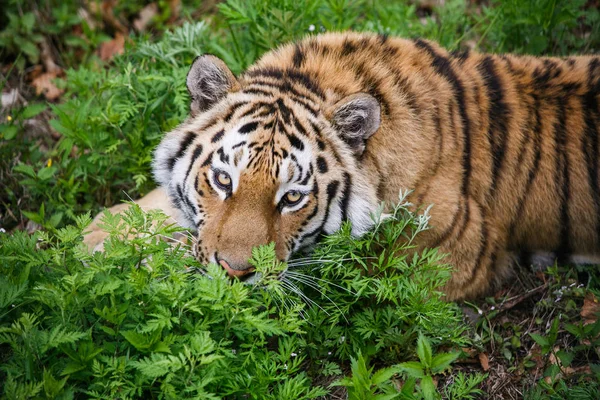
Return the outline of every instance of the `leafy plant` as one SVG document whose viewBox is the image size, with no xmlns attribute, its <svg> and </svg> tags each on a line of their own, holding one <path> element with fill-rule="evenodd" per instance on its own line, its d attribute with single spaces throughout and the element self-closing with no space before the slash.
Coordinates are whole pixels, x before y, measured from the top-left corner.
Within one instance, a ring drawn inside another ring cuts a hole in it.
<svg viewBox="0 0 600 400">
<path fill-rule="evenodd" d="M 346 377 L 333 383 L 332 386 L 343 386 L 348 388 L 348 400 L 355 400 L 369 399 L 378 400 L 385 400 L 397 398 L 399 394 L 395 387 L 389 381 L 392 376 L 398 372 L 398 368 L 390 367 L 379 370 L 373 373 L 374 367 L 368 368 L 365 358 L 359 353 L 357 359 L 351 358 L 351 377 Z"/>
<path fill-rule="evenodd" d="M 422 334 L 420 334 L 417 343 L 417 354 L 420 361 L 411 361 L 402 363 L 398 365 L 399 370 L 410 378 L 419 380 L 419 387 L 424 399 L 431 400 L 438 397 L 438 393 L 433 380 L 433 375 L 441 373 L 450 367 L 450 364 L 456 360 L 460 356 L 460 352 L 440 353 L 433 356 L 431 344 L 427 338 Z"/>
<path fill-rule="evenodd" d="M 361 354 L 370 354 L 390 364 L 410 352 L 408 336 L 425 327 L 440 336 L 442 343 L 464 345 L 468 339 L 463 336 L 464 328 L 454 305 L 443 302 L 435 288 L 447 278 L 447 268 L 436 265 L 440 258 L 429 252 L 408 257 L 401 251 L 410 248 L 412 239 L 426 227 L 427 217 L 412 214 L 407 203 L 400 201 L 391 217 L 379 223 L 374 231 L 357 240 L 349 239 L 350 226 L 330 238 L 318 252 L 323 269 L 304 274 L 294 271 L 294 261 L 282 280 L 276 279 L 286 266 L 276 260 L 273 245 L 255 249 L 252 261 L 262 276 L 255 287 L 227 277 L 221 266 L 198 266 L 185 245 L 170 246 L 164 239 L 181 229 L 166 223 L 167 217 L 155 211 L 144 213 L 137 205 L 121 216 L 105 213 L 101 227 L 111 234 L 102 253 L 89 254 L 81 240 L 90 215 L 76 217 L 76 224 L 30 236 L 24 233 L 1 234 L 0 263 L 0 379 L 6 397 L 24 396 L 59 397 L 73 396 L 135 398 L 157 397 L 174 398 L 219 397 L 267 399 L 306 399 L 326 395 L 326 389 L 312 382 L 326 373 L 319 366 L 328 364 L 329 377 L 339 375 L 342 370 L 331 365 L 350 363 L 358 380 L 367 369 Z M 401 288 L 414 295 L 426 293 L 433 306 L 413 311 L 411 302 L 391 304 Z M 391 386 L 386 382 L 391 370 L 384 370 L 368 376 L 371 393 Z M 378 259 L 374 258 L 383 244 L 403 237 L 411 239 Z M 332 244 L 337 242 L 337 252 L 352 253 L 353 257 L 322 259 L 326 251 L 333 251 Z M 380 321 L 398 320 L 386 335 L 376 336 Z M 361 263 L 371 271 L 371 276 L 365 275 Z M 354 302 L 345 301 L 351 290 Z M 434 358 L 432 369 L 441 368 Z"/>
</svg>

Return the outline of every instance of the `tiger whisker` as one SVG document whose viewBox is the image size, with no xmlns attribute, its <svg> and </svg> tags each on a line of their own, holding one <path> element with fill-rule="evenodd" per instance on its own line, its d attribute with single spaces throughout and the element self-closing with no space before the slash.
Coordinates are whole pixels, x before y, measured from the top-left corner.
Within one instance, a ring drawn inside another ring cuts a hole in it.
<svg viewBox="0 0 600 400">
<path fill-rule="evenodd" d="M 286 275 L 299 276 L 301 276 L 320 281 L 336 287 L 349 293 L 350 294 L 355 295 L 357 294 L 352 291 L 344 287 L 333 282 L 328 281 L 324 279 L 304 274 L 301 273 L 296 271 L 288 271 L 287 270 Z"/>
<path fill-rule="evenodd" d="M 294 307 L 297 303 L 291 298 L 284 296 L 283 296 L 279 299 L 281 299 L 281 303 L 283 308 L 285 308 L 286 312 L 290 312 Z M 301 310 L 299 310 L 299 314 L 306 322 L 308 319 L 305 313 Z M 285 294 L 286 289 L 290 290 L 282 286 L 283 292 Z M 288 302 L 292 304 L 288 306 Z M 278 296 L 273 297 L 278 299 Z"/>
<path fill-rule="evenodd" d="M 285 278 L 280 281 L 282 285 L 298 295 L 305 301 L 309 304 L 313 305 L 317 307 L 321 310 L 327 315 L 329 316 L 329 313 L 325 310 L 319 305 L 307 296 L 294 284 Z"/>
<path fill-rule="evenodd" d="M 323 292 L 321 294 L 337 309 L 342 317 L 348 322 L 348 321 L 345 315 L 336 303 L 328 296 Z M 314 286 L 312 286 L 308 283 L 303 281 L 297 277 L 291 277 L 290 275 L 289 279 L 294 279 L 302 283 L 306 284 L 316 289 Z M 326 312 L 320 307 L 327 315 L 330 315 Z M 316 285 L 320 288 L 323 289 L 320 285 Z"/>
<path fill-rule="evenodd" d="M 353 261 L 356 259 L 350 258 L 344 258 L 342 259 L 335 260 L 331 259 L 326 259 L 320 260 L 318 259 L 313 261 L 299 262 L 301 263 L 288 262 L 288 267 L 294 267 L 310 265 L 328 263 L 336 263 L 338 264 L 342 262 L 349 261 Z M 366 257 L 363 259 L 374 259 L 377 257 Z"/>
<path fill-rule="evenodd" d="M 156 235 L 162 238 L 163 238 L 168 241 L 172 241 L 177 243 L 181 245 L 182 247 L 191 249 L 191 245 L 176 239 L 160 234 L 158 234 Z"/>
</svg>

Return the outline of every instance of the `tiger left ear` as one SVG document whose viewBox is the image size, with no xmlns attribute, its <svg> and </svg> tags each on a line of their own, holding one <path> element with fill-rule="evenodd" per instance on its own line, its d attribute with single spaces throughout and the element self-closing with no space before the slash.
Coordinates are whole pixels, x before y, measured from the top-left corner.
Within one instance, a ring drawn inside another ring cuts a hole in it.
<svg viewBox="0 0 600 400">
<path fill-rule="evenodd" d="M 222 60 L 212 55 L 204 55 L 196 58 L 193 63 L 188 73 L 186 81 L 187 87 L 191 97 L 190 111 L 192 116 L 196 115 L 200 112 L 210 109 L 213 105 L 226 96 L 228 92 L 238 90 L 240 86 L 238 81 L 230 70 Z"/>
<path fill-rule="evenodd" d="M 381 112 L 379 102 L 371 95 L 364 93 L 358 93 L 346 97 L 338 102 L 333 106 L 332 123 L 337 132 L 344 141 L 350 146 L 357 156 L 361 156 L 366 147 L 366 140 L 378 130 L 381 120 Z"/>
</svg>

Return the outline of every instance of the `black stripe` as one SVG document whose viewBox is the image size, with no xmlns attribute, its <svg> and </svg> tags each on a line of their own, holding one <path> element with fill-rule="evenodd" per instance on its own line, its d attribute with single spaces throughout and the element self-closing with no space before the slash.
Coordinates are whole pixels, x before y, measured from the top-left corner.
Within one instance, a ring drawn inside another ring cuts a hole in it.
<svg viewBox="0 0 600 400">
<path fill-rule="evenodd" d="M 211 194 L 217 194 L 217 192 L 213 188 L 209 180 L 208 176 L 206 172 L 203 173 L 204 179 L 204 180 Z"/>
<path fill-rule="evenodd" d="M 241 134 L 247 134 L 254 131 L 258 126 L 258 122 L 251 122 L 244 125 L 240 128 L 238 132 Z"/>
<path fill-rule="evenodd" d="M 295 97 L 290 99 L 305 108 L 312 116 L 317 117 L 318 115 L 318 110 L 316 109 L 312 106 L 302 99 Z"/>
<path fill-rule="evenodd" d="M 299 68 L 300 68 L 304 60 L 304 55 L 302 50 L 299 44 L 296 44 L 295 47 L 293 58 L 293 63 L 294 67 Z"/>
<path fill-rule="evenodd" d="M 368 93 L 374 97 L 380 104 L 382 113 L 386 115 L 390 113 L 390 107 L 389 103 L 381 90 L 381 82 L 377 79 L 371 74 L 372 68 L 362 64 L 357 63 L 353 63 L 352 68 L 357 79 L 362 80 L 362 85 Z"/>
<path fill-rule="evenodd" d="M 247 143 L 244 139 L 244 141 L 242 141 L 232 146 L 232 150 L 242 146 L 246 144 Z"/>
<path fill-rule="evenodd" d="M 252 94 L 257 94 L 267 96 L 273 96 L 274 94 L 275 93 L 271 92 L 261 89 L 257 88 L 247 88 L 242 91 L 243 93 Z"/>
<path fill-rule="evenodd" d="M 311 168 L 308 172 L 307 170 L 306 176 L 299 182 L 301 185 L 305 185 L 309 182 L 308 181 L 312 176 L 313 174 L 312 167 L 311 165 Z"/>
<path fill-rule="evenodd" d="M 459 215 L 464 221 L 465 215 L 464 217 L 465 212 L 462 201 L 458 203 L 456 212 L 454 214 L 449 226 L 445 231 L 440 234 L 438 238 L 434 243 L 432 247 L 437 247 L 448 240 L 458 224 L 459 220 Z"/>
<path fill-rule="evenodd" d="M 204 195 L 203 191 L 200 189 L 199 182 L 199 175 L 196 175 L 195 180 L 194 186 L 196 190 L 199 195 L 199 196 L 203 197 Z"/>
<path fill-rule="evenodd" d="M 503 96 L 504 90 L 501 82 L 496 72 L 493 59 L 488 55 L 478 64 L 477 69 L 482 76 L 489 100 L 488 123 L 488 139 L 490 143 L 492 160 L 492 176 L 491 193 L 494 194 L 497 188 L 499 175 L 502 167 L 506 151 L 508 135 L 507 119 L 511 116 Z"/>
<path fill-rule="evenodd" d="M 253 78 L 258 77 L 267 77 L 280 80 L 283 86 L 290 82 L 299 84 L 323 100 L 325 97 L 324 93 L 320 87 L 305 73 L 295 70 L 283 70 L 272 67 L 267 67 L 265 68 L 259 68 L 251 70 L 246 73 L 248 76 Z"/>
<path fill-rule="evenodd" d="M 341 55 L 343 56 L 346 56 L 356 51 L 356 46 L 347 38 L 343 42 Z"/>
<path fill-rule="evenodd" d="M 211 152 L 207 157 L 203 163 L 202 162 L 201 167 L 205 167 L 212 163 L 213 152 Z"/>
<path fill-rule="evenodd" d="M 329 183 L 326 190 L 327 194 L 327 199 L 326 203 L 327 203 L 323 220 L 319 227 L 310 232 L 303 235 L 299 240 L 301 242 L 310 237 L 321 234 L 327 222 L 329 215 L 331 204 L 337 192 L 339 185 L 339 181 L 336 180 Z"/>
<path fill-rule="evenodd" d="M 287 70 L 287 76 L 293 81 L 302 85 L 321 99 L 325 99 L 325 95 L 321 88 L 316 84 L 314 80 L 310 78 L 308 74 L 295 70 Z"/>
<path fill-rule="evenodd" d="M 294 118 L 293 121 L 294 121 L 294 125 L 297 131 L 301 134 L 305 136 L 307 136 L 307 131 L 297 118 Z"/>
<path fill-rule="evenodd" d="M 295 135 L 290 133 L 286 133 L 286 135 L 289 140 L 292 147 L 296 148 L 301 151 L 304 150 L 304 145 L 302 141 Z"/>
<path fill-rule="evenodd" d="M 430 44 L 418 38 L 415 42 L 417 47 L 423 49 L 428 52 L 433 59 L 432 65 L 438 74 L 446 78 L 453 88 L 455 99 L 458 103 L 459 107 L 459 112 L 461 117 L 463 128 L 464 145 L 463 150 L 463 167 L 462 194 L 467 195 L 469 191 L 471 168 L 471 150 L 470 121 L 466 110 L 465 97 L 465 91 L 461 81 L 457 76 L 451 66 L 450 60 L 436 53 L 430 45 Z"/>
<path fill-rule="evenodd" d="M 290 123 L 292 112 L 288 107 L 284 104 L 283 99 L 279 98 L 276 102 L 279 110 L 280 111 L 280 115 L 283 119 L 283 120 L 286 125 Z"/>
<path fill-rule="evenodd" d="M 263 101 L 258 101 L 254 103 L 253 103 L 251 107 L 243 113 L 240 115 L 240 119 L 245 117 L 256 113 L 260 110 L 264 108 L 263 112 L 269 113 L 273 113 L 274 109 L 274 107 L 272 103 Z M 262 112 L 261 115 L 262 117 Z"/>
<path fill-rule="evenodd" d="M 551 83 L 550 81 L 556 78 L 562 74 L 562 70 L 557 64 L 557 63 L 549 59 L 543 59 L 543 67 L 539 67 L 535 68 L 532 74 L 534 87 L 535 86 L 538 90 L 542 91 L 550 87 Z"/>
<path fill-rule="evenodd" d="M 347 171 L 344 174 L 344 188 L 341 197 L 341 213 L 342 211 L 341 218 L 342 222 L 348 220 L 348 208 L 351 194 L 351 190 L 352 180 L 350 175 Z"/>
<path fill-rule="evenodd" d="M 195 209 L 195 208 L 188 198 L 184 194 L 181 185 L 177 184 L 176 189 L 179 203 L 180 205 L 182 201 L 187 207 L 187 209 L 184 209 L 180 208 L 184 213 L 188 214 L 189 211 L 194 216 L 198 215 Z M 189 218 L 192 219 L 194 218 Z"/>
<path fill-rule="evenodd" d="M 224 130 L 221 130 L 218 132 L 212 137 L 211 142 L 214 143 L 218 142 L 223 137 L 225 132 Z"/>
<path fill-rule="evenodd" d="M 201 155 L 203 148 L 201 144 L 198 144 L 194 150 L 185 177 L 184 182 L 186 182 L 193 166 L 198 157 Z"/>
<path fill-rule="evenodd" d="M 288 94 L 295 97 L 295 98 L 302 99 L 314 102 L 314 99 L 306 95 L 299 92 L 288 82 L 270 82 L 268 81 L 254 79 L 248 83 L 248 88 L 256 88 L 257 85 L 259 90 L 262 87 L 272 88 L 277 90 L 283 93 Z"/>
<path fill-rule="evenodd" d="M 471 284 L 475 279 L 478 271 L 482 265 L 483 260 L 488 246 L 489 237 L 487 225 L 485 221 L 483 221 L 481 227 L 481 232 L 483 239 L 480 246 L 480 250 L 476 259 L 475 263 L 472 268 L 470 276 L 467 281 L 467 286 Z"/>
<path fill-rule="evenodd" d="M 229 162 L 229 155 L 225 154 L 223 148 L 219 148 L 217 151 L 220 161 L 226 164 L 230 163 Z"/>
<path fill-rule="evenodd" d="M 385 33 L 380 33 L 379 32 L 378 37 L 380 44 L 385 44 L 389 38 L 389 34 Z"/>
<path fill-rule="evenodd" d="M 183 156 L 183 155 L 191 144 L 194 139 L 196 138 L 197 134 L 193 132 L 187 132 L 184 137 L 180 144 L 180 147 L 177 153 L 172 157 L 168 159 L 168 166 L 170 171 L 172 171 L 174 167 L 176 161 Z"/>
<path fill-rule="evenodd" d="M 313 188 L 312 193 L 313 197 L 318 201 L 315 202 L 315 206 L 312 211 L 303 222 L 301 226 L 306 226 L 316 215 L 318 212 L 319 208 L 318 197 L 319 189 L 316 179 L 313 183 Z"/>
<path fill-rule="evenodd" d="M 317 166 L 319 173 L 323 174 L 328 172 L 328 166 L 326 160 L 322 156 L 318 156 L 317 161 Z"/>
<path fill-rule="evenodd" d="M 451 56 L 457 60 L 458 62 L 463 63 L 467 60 L 470 55 L 470 51 L 468 48 L 464 50 L 457 49 L 451 52 Z"/>
<path fill-rule="evenodd" d="M 224 122 L 229 122 L 237 110 L 248 103 L 247 101 L 243 101 L 241 102 L 237 102 L 231 105 L 224 118 L 223 117 Z"/>
</svg>

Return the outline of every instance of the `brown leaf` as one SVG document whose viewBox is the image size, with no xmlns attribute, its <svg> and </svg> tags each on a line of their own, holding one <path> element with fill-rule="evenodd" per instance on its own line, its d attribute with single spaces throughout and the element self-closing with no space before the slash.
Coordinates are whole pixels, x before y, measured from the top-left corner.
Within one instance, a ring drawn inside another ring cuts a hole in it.
<svg viewBox="0 0 600 400">
<path fill-rule="evenodd" d="M 585 297 L 582 309 L 580 314 L 584 321 L 584 325 L 595 323 L 598 317 L 598 313 L 600 312 L 600 304 L 596 298 L 593 293 L 587 293 Z"/>
<path fill-rule="evenodd" d="M 28 72 L 27 73 L 27 77 L 28 81 L 32 81 L 38 77 L 43 73 L 44 73 L 44 69 L 42 65 L 38 64 L 30 68 Z"/>
<path fill-rule="evenodd" d="M 100 58 L 104 61 L 108 61 L 118 54 L 122 54 L 124 51 L 125 38 L 123 34 L 119 33 L 115 33 L 115 38 L 109 41 L 104 42 L 100 45 L 99 54 Z"/>
<path fill-rule="evenodd" d="M 159 9 L 156 3 L 150 3 L 143 8 L 139 13 L 138 18 L 135 19 L 133 23 L 134 28 L 139 32 L 144 32 L 145 30 L 152 20 L 158 13 Z"/>
<path fill-rule="evenodd" d="M 52 101 L 57 99 L 61 96 L 64 91 L 63 89 L 59 89 L 53 82 L 52 80 L 57 78 L 61 73 L 63 71 L 55 71 L 51 72 L 46 72 L 41 74 L 32 80 L 31 84 L 35 89 L 37 95 L 43 94 L 47 100 Z"/>
<path fill-rule="evenodd" d="M 481 366 L 484 371 L 488 371 L 489 369 L 489 359 L 487 354 L 485 353 L 479 353 L 479 355 L 478 355 Z"/>
</svg>

